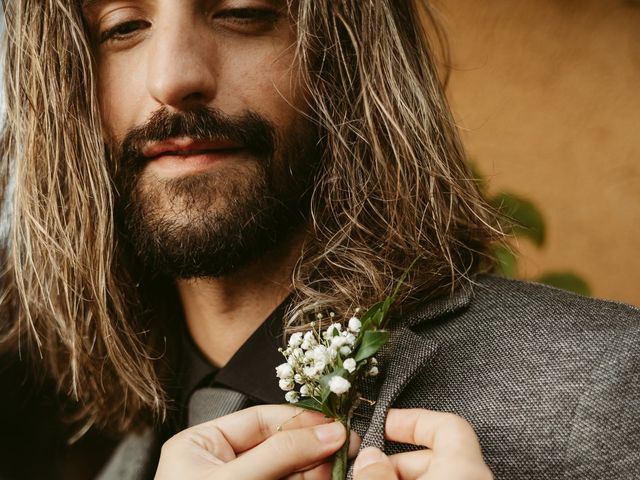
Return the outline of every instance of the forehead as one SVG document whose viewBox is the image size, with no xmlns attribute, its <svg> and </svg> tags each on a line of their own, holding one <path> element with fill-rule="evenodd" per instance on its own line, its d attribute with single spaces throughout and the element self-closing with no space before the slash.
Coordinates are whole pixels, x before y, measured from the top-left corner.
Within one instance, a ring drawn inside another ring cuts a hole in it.
<svg viewBox="0 0 640 480">
<path fill-rule="evenodd" d="M 100 5 L 115 3 L 122 0 L 80 0 L 78 2 L 83 9 L 90 9 Z M 183 2 L 217 4 L 228 3 L 228 0 L 178 0 Z M 291 6 L 294 2 L 291 0 L 263 0 L 267 3 L 277 6 L 283 6 L 287 5 Z M 162 0 L 137 0 L 136 3 L 156 4 L 162 2 Z M 177 0 L 169 0 L 173 2 Z"/>
</svg>

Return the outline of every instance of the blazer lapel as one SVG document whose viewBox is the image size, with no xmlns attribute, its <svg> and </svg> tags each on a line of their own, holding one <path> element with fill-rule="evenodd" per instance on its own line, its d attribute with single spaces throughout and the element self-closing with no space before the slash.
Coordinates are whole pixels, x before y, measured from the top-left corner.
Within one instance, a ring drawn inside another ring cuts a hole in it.
<svg viewBox="0 0 640 480">
<path fill-rule="evenodd" d="M 372 446 L 380 448 L 384 447 L 384 426 L 389 408 L 416 375 L 427 367 L 429 362 L 437 353 L 439 346 L 436 340 L 416 334 L 413 328 L 423 323 L 452 315 L 468 306 L 474 296 L 471 286 L 457 290 L 448 297 L 435 300 L 400 321 L 390 329 L 390 339 L 377 355 L 381 368 L 381 376 L 367 379 L 361 386 L 364 399 L 354 414 L 352 428 L 362 436 L 362 448 Z"/>
<path fill-rule="evenodd" d="M 375 403 L 371 404 L 364 399 L 354 418 L 354 429 L 362 435 L 362 447 L 373 446 L 382 448 L 384 444 L 384 427 L 387 411 L 400 394 L 416 374 L 422 370 L 436 353 L 438 346 L 436 342 L 420 337 L 406 326 L 394 331 L 391 336 L 386 351 L 380 354 L 381 359 L 380 363 L 384 371 L 382 381 L 376 391 L 376 384 L 369 383 L 363 387 L 363 396 L 368 399 L 375 399 Z"/>
</svg>

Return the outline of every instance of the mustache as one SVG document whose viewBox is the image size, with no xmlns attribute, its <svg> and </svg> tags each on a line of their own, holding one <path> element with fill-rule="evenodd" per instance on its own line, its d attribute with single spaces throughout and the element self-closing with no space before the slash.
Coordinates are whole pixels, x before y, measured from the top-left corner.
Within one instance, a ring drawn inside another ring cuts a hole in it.
<svg viewBox="0 0 640 480">
<path fill-rule="evenodd" d="M 221 140 L 233 142 L 255 156 L 269 159 L 274 155 L 276 134 L 273 124 L 256 112 L 246 111 L 238 116 L 230 116 L 215 108 L 202 106 L 185 112 L 171 112 L 165 107 L 155 111 L 145 124 L 131 129 L 125 136 L 117 150 L 123 164 L 132 167 L 132 163 L 139 165 L 143 163 L 144 157 L 141 150 L 150 142 L 160 142 L 179 137 L 189 137 L 196 141 Z"/>
</svg>

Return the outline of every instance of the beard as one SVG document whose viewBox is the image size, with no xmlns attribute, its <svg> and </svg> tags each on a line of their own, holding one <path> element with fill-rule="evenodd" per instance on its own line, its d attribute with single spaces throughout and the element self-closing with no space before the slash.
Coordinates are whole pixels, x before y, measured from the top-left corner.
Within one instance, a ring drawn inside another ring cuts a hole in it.
<svg viewBox="0 0 640 480">
<path fill-rule="evenodd" d="M 146 124 L 130 131 L 119 145 L 112 147 L 118 168 L 115 177 L 119 193 L 118 209 L 126 238 L 132 247 L 134 254 L 148 273 L 174 278 L 225 277 L 277 249 L 302 228 L 307 220 L 314 168 L 318 162 L 316 134 L 308 124 L 299 124 L 280 135 L 272 124 L 256 113 L 246 112 L 238 117 L 229 117 L 217 110 L 202 107 L 185 113 L 171 113 L 164 109 L 157 111 Z M 202 172 L 171 178 L 162 178 L 144 169 L 149 161 L 141 152 L 147 142 L 159 142 L 179 137 L 188 137 L 194 140 L 227 140 L 240 146 L 241 155 L 235 155 L 233 163 L 223 159 L 220 164 Z"/>
</svg>

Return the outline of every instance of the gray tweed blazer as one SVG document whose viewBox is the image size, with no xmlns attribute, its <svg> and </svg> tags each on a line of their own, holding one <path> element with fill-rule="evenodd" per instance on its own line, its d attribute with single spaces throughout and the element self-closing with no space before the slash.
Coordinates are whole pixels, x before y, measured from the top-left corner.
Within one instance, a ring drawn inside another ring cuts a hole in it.
<svg viewBox="0 0 640 480">
<path fill-rule="evenodd" d="M 352 426 L 363 437 L 363 446 L 379 446 L 389 453 L 405 451 L 412 447 L 384 441 L 383 433 L 384 419 L 389 408 L 423 408 L 456 413 L 471 423 L 478 434 L 486 461 L 497 479 L 585 479 L 640 480 L 640 310 L 625 305 L 586 298 L 544 286 L 481 275 L 473 287 L 457 292 L 449 298 L 433 302 L 393 326 L 390 340 L 380 353 L 381 374 L 362 387 L 364 396 L 378 401 L 372 406 L 362 404 Z M 126 438 L 100 475 L 101 480 L 133 480 L 152 478 L 157 458 L 157 445 L 151 433 Z"/>
</svg>

